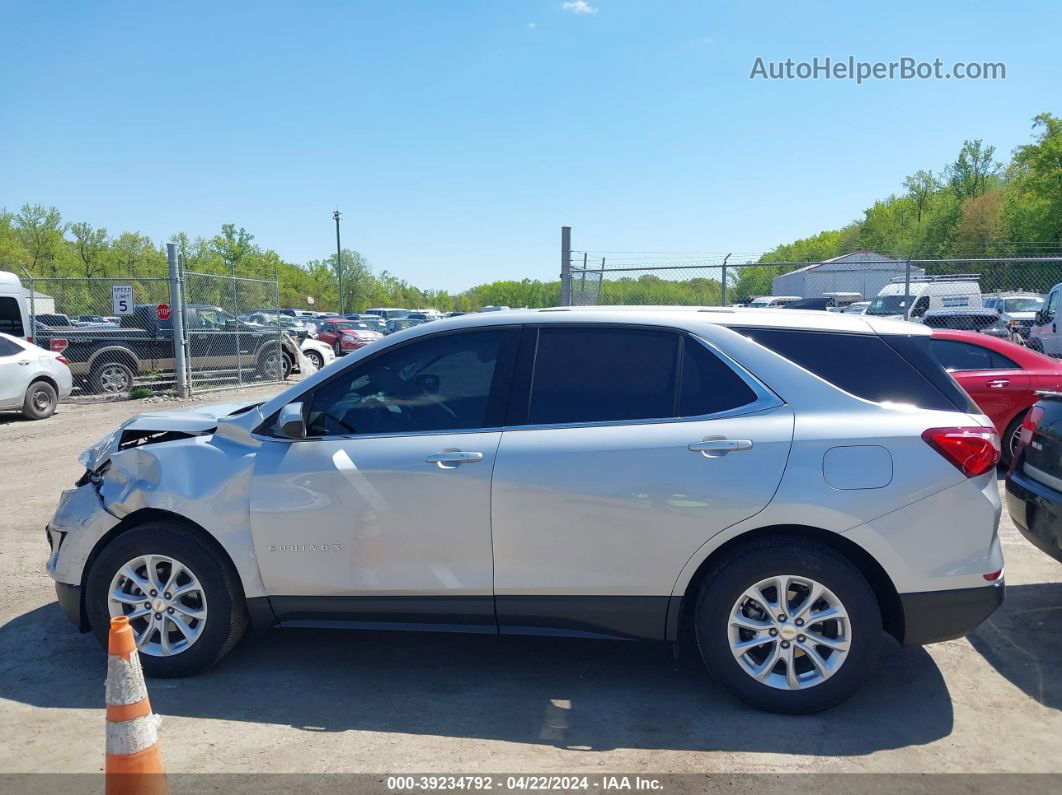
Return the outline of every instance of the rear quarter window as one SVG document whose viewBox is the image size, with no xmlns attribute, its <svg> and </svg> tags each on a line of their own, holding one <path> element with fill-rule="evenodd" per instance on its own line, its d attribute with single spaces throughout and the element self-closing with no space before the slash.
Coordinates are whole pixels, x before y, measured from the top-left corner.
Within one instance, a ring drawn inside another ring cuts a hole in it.
<svg viewBox="0 0 1062 795">
<path fill-rule="evenodd" d="M 914 405 L 925 409 L 970 411 L 972 404 L 969 398 L 929 351 L 929 336 L 879 335 L 769 328 L 733 328 L 740 333 L 852 395 L 876 403 L 892 402 Z"/>
</svg>

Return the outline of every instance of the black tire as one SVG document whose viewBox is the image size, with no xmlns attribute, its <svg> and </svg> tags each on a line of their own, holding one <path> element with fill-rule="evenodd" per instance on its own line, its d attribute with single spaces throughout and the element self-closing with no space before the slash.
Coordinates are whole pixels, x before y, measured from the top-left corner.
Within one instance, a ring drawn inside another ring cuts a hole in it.
<svg viewBox="0 0 1062 795">
<path fill-rule="evenodd" d="M 335 354 L 337 358 L 341 357 L 343 354 L 339 343 L 337 339 L 337 341 L 333 343 L 333 347 Z"/>
<path fill-rule="evenodd" d="M 322 354 L 315 350 L 305 351 L 306 358 L 312 363 L 316 370 L 321 370 L 324 366 L 324 360 Z"/>
<path fill-rule="evenodd" d="M 259 378 L 265 381 L 284 381 L 290 373 L 290 368 L 287 357 L 280 348 L 271 346 L 262 351 L 257 359 L 256 372 Z"/>
<path fill-rule="evenodd" d="M 25 418 L 32 420 L 39 420 L 48 418 L 55 412 L 58 402 L 58 398 L 55 388 L 49 383 L 45 381 L 34 381 L 27 390 L 22 409 L 22 413 Z"/>
<path fill-rule="evenodd" d="M 154 519 L 118 536 L 107 545 L 93 563 L 86 582 L 86 611 L 89 623 L 101 646 L 106 648 L 109 629 L 108 593 L 114 576 L 122 566 L 140 556 L 151 554 L 164 555 L 179 561 L 191 570 L 202 586 L 208 610 L 202 634 L 184 651 L 165 657 L 141 653 L 140 657 L 145 673 L 160 677 L 179 677 L 195 674 L 215 664 L 233 648 L 245 631 L 248 621 L 245 597 L 236 573 L 200 533 L 176 521 Z"/>
<path fill-rule="evenodd" d="M 718 563 L 708 575 L 696 602 L 695 623 L 697 643 L 703 659 L 711 674 L 738 698 L 760 709 L 785 714 L 808 714 L 834 706 L 852 695 L 876 668 L 882 637 L 882 621 L 879 606 L 871 588 L 858 569 L 845 557 L 831 548 L 802 538 L 779 536 L 737 550 Z M 850 620 L 851 640 L 847 658 L 833 675 L 816 685 L 796 690 L 779 689 L 755 680 L 737 660 L 730 646 L 729 631 L 731 611 L 746 590 L 762 580 L 775 575 L 792 575 L 807 577 L 825 586 L 840 600 Z"/>
<path fill-rule="evenodd" d="M 119 359 L 110 359 L 93 363 L 89 378 L 91 390 L 96 393 L 117 395 L 126 394 L 133 389 L 134 370 L 129 364 Z"/>
<path fill-rule="evenodd" d="M 1000 462 L 1003 467 L 1009 467 L 1013 457 L 1013 445 L 1016 441 L 1015 436 L 1019 433 L 1021 425 L 1028 410 L 1019 413 L 1011 422 L 1007 427 L 1001 440 L 1001 451 Z"/>
</svg>

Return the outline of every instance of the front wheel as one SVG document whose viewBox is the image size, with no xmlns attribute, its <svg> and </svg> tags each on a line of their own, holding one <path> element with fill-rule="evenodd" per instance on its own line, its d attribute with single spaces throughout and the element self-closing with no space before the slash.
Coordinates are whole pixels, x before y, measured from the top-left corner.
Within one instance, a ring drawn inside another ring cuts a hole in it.
<svg viewBox="0 0 1062 795">
<path fill-rule="evenodd" d="M 874 593 L 858 569 L 834 549 L 804 539 L 779 537 L 739 551 L 722 560 L 709 575 L 696 603 L 695 624 L 698 647 L 710 673 L 736 696 L 759 709 L 786 714 L 806 714 L 831 707 L 850 697 L 875 670 L 880 649 L 883 622 Z"/>
<path fill-rule="evenodd" d="M 163 520 L 145 523 L 117 537 L 99 554 L 87 577 L 86 606 L 89 623 L 102 646 L 106 648 L 111 617 L 124 616 L 129 619 L 144 670 L 152 676 L 177 677 L 197 673 L 221 659 L 237 642 L 248 624 L 244 594 L 237 576 L 200 535 L 182 524 Z"/>
<path fill-rule="evenodd" d="M 320 370 L 324 367 L 324 359 L 321 353 L 316 350 L 310 350 L 303 353 L 318 372 Z"/>
</svg>

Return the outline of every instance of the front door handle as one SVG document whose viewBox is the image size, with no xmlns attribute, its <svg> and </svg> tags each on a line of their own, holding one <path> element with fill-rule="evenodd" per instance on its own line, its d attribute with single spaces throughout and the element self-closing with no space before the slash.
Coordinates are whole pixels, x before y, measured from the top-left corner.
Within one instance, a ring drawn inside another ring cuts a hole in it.
<svg viewBox="0 0 1062 795">
<path fill-rule="evenodd" d="M 484 457 L 482 452 L 450 451 L 445 451 L 435 454 L 431 454 L 426 457 L 426 463 L 433 463 L 442 469 L 452 469 L 462 464 L 479 462 L 483 461 Z"/>
<path fill-rule="evenodd" d="M 1004 387 L 1010 383 L 1009 379 L 995 379 L 987 382 L 987 386 L 990 388 L 999 389 Z"/>
<path fill-rule="evenodd" d="M 18 360 L 17 364 L 24 366 L 28 366 L 31 362 L 28 360 Z"/>
<path fill-rule="evenodd" d="M 687 448 L 693 452 L 700 452 L 706 457 L 713 458 L 725 456 L 727 453 L 748 450 L 753 447 L 753 441 L 746 439 L 730 439 L 723 437 L 708 437 L 701 441 L 690 443 Z"/>
</svg>

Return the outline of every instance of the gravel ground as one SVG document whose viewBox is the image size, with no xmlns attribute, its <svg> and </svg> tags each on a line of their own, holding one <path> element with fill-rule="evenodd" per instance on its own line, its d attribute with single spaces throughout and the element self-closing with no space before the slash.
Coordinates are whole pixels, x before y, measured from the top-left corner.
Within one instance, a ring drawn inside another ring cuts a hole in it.
<svg viewBox="0 0 1062 795">
<path fill-rule="evenodd" d="M 1062 772 L 1055 748 L 1062 737 L 1062 567 L 1027 544 L 1005 517 L 1001 530 L 1007 561 L 1008 596 L 1004 607 L 967 638 L 906 651 L 887 641 L 877 677 L 849 702 L 823 715 L 786 717 L 757 713 L 736 703 L 706 677 L 688 653 L 675 659 L 667 645 L 532 638 L 279 630 L 247 638 L 225 661 L 203 675 L 185 680 L 149 681 L 151 701 L 163 720 L 161 743 L 169 772 L 630 772 Z M 77 454 L 124 419 L 140 411 L 179 408 L 181 403 L 62 405 L 58 414 L 43 423 L 0 416 L 0 607 L 0 772 L 94 772 L 102 770 L 104 654 L 90 635 L 79 635 L 61 615 L 43 565 L 48 552 L 43 529 L 59 496 L 80 474 Z M 271 390 L 247 389 L 240 396 L 263 397 Z M 219 393 L 208 400 L 230 400 L 233 393 Z"/>
</svg>

